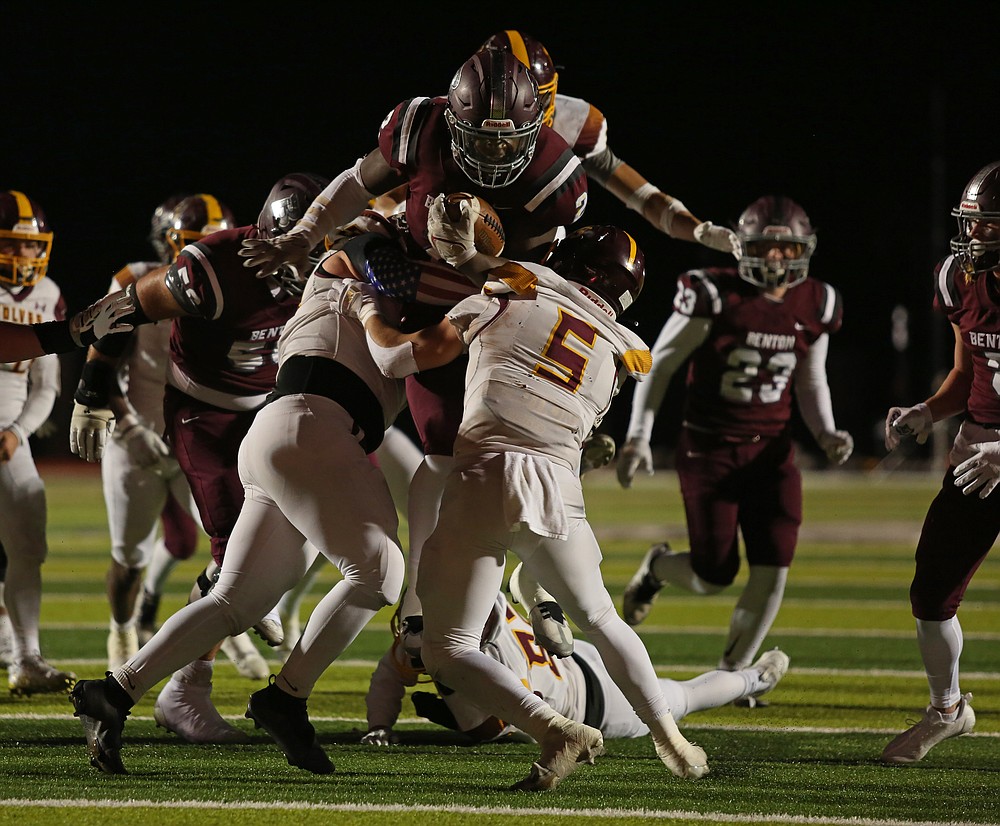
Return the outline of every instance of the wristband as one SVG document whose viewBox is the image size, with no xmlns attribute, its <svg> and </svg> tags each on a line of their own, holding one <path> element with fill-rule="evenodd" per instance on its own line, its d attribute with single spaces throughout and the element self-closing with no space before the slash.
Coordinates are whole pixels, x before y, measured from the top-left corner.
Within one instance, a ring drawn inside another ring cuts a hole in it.
<svg viewBox="0 0 1000 826">
<path fill-rule="evenodd" d="M 79 383 L 73 399 L 84 407 L 104 409 L 108 408 L 112 387 L 116 380 L 114 366 L 100 359 L 90 359 L 84 365 Z"/>
<path fill-rule="evenodd" d="M 80 346 L 72 337 L 68 320 L 31 324 L 33 329 L 43 351 L 48 354 L 57 353 L 66 353 L 74 351 Z"/>
</svg>

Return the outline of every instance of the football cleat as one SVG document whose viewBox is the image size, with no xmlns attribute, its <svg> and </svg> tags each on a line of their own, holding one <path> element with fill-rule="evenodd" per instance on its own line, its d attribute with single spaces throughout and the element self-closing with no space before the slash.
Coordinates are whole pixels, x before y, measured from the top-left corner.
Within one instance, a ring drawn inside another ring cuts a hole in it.
<svg viewBox="0 0 1000 826">
<path fill-rule="evenodd" d="M 233 663 L 241 675 L 250 679 L 257 680 L 266 680 L 270 672 L 268 664 L 247 633 L 243 633 L 227 638 L 222 643 L 221 650 Z"/>
<path fill-rule="evenodd" d="M 65 693 L 72 689 L 77 679 L 74 673 L 61 671 L 51 666 L 38 654 L 19 657 L 8 668 L 8 684 L 11 695 L 28 697 L 33 694 L 50 693 Z"/>
<path fill-rule="evenodd" d="M 315 730 L 308 718 L 306 701 L 283 692 L 275 685 L 273 675 L 268 686 L 250 695 L 248 706 L 245 716 L 254 722 L 255 727 L 264 729 L 283 751 L 289 764 L 316 774 L 331 774 L 335 768 L 318 742 Z"/>
<path fill-rule="evenodd" d="M 775 648 L 762 654 L 752 668 L 759 672 L 759 679 L 765 686 L 744 699 L 755 700 L 755 704 L 747 707 L 757 707 L 761 705 L 758 698 L 774 689 L 787 672 L 790 664 L 789 656 L 777 648 Z"/>
<path fill-rule="evenodd" d="M 570 657 L 574 649 L 574 637 L 563 612 L 553 596 L 546 591 L 524 571 L 523 564 L 519 563 L 512 572 L 508 584 L 508 589 L 512 601 L 525 607 L 537 643 L 556 658 Z"/>
<path fill-rule="evenodd" d="M 284 630 L 280 616 L 276 608 L 274 608 L 254 625 L 252 629 L 269 647 L 278 647 L 283 643 L 285 635 Z"/>
<path fill-rule="evenodd" d="M 224 720 L 211 701 L 212 683 L 191 683 L 171 678 L 160 692 L 154 704 L 154 719 L 157 725 L 171 731 L 189 743 L 198 744 L 244 744 L 250 742 L 250 737 Z"/>
<path fill-rule="evenodd" d="M 76 683 L 70 695 L 70 699 L 75 709 L 74 716 L 78 717 L 83 725 L 87 741 L 90 765 L 107 774 L 127 774 L 120 757 L 121 737 L 128 712 L 121 710 L 112 704 L 108 698 L 105 680 L 83 680 Z"/>
<path fill-rule="evenodd" d="M 604 753 L 603 735 L 598 729 L 558 716 L 551 724 L 548 732 L 541 740 L 542 754 L 537 762 L 533 763 L 528 776 L 512 786 L 511 791 L 545 791 L 553 789 L 582 763 L 593 764 L 596 757 Z"/>
<path fill-rule="evenodd" d="M 919 761 L 935 746 L 944 740 L 971 732 L 976 722 L 975 714 L 971 706 L 972 694 L 968 693 L 961 698 L 954 720 L 945 720 L 942 712 L 928 706 L 922 719 L 900 734 L 885 747 L 881 756 L 882 762 L 890 764 L 911 764 Z"/>
<path fill-rule="evenodd" d="M 667 737 L 666 741 L 655 740 L 656 754 L 668 769 L 677 777 L 685 779 L 698 779 L 709 773 L 706 754 L 703 748 L 687 740 L 678 728 L 672 716 L 668 714 L 660 719 Z"/>
<path fill-rule="evenodd" d="M 13 661 L 14 657 L 14 646 L 12 625 L 8 614 L 5 609 L 0 609 L 0 668 L 8 668 Z"/>
<path fill-rule="evenodd" d="M 108 670 L 114 671 L 122 666 L 138 652 L 139 644 L 139 636 L 135 625 L 131 625 L 125 628 L 111 628 L 108 635 L 107 644 Z"/>
<path fill-rule="evenodd" d="M 671 553 L 671 548 L 666 541 L 651 547 L 644 557 L 640 566 L 624 590 L 622 616 L 629 625 L 636 626 L 643 622 L 648 615 L 658 593 L 665 586 L 652 573 L 652 566 L 657 558 Z"/>
<path fill-rule="evenodd" d="M 157 631 L 156 619 L 161 597 L 143 589 L 141 602 L 137 615 L 137 627 L 139 644 L 144 645 Z"/>
</svg>

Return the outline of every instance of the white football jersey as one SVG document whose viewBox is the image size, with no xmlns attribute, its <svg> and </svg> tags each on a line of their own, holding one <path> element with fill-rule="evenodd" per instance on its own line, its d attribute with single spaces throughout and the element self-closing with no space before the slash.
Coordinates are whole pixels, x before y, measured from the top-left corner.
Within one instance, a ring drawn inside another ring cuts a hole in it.
<svg viewBox="0 0 1000 826">
<path fill-rule="evenodd" d="M 511 265 L 522 274 L 487 283 L 482 294 L 463 300 L 448 314 L 469 350 L 464 416 L 455 445 L 455 455 L 511 451 L 541 454 L 575 472 L 583 442 L 600 422 L 627 375 L 642 379 L 652 366 L 647 346 L 634 334 L 618 324 L 589 296 L 585 288 L 565 280 L 540 264 Z"/>
<path fill-rule="evenodd" d="M 331 290 L 334 303 L 343 279 L 312 276 L 307 282 L 300 305 L 286 325 L 278 343 L 278 366 L 293 355 L 320 356 L 333 359 L 348 368 L 366 383 L 380 403 L 385 417 L 385 427 L 389 427 L 406 405 L 404 381 L 385 377 L 376 365 L 369 350 L 364 329 L 359 320 L 343 317 L 331 307 Z"/>
<path fill-rule="evenodd" d="M 143 423 L 159 435 L 164 431 L 163 401 L 169 357 L 169 342 L 172 320 L 163 320 L 135 327 L 126 356 L 120 363 L 118 376 L 120 385 Z M 115 276 L 109 289 L 110 294 L 119 291 L 129 283 L 142 277 L 152 270 L 164 266 L 158 262 L 132 262 Z"/>
<path fill-rule="evenodd" d="M 64 317 L 64 305 L 59 287 L 51 278 L 45 277 L 32 286 L 23 288 L 10 288 L 0 285 L 0 320 L 18 324 L 30 324 L 58 320 Z M 0 425 L 6 426 L 17 420 L 23 409 L 29 393 L 29 372 L 33 359 L 0 364 Z M 43 357 L 58 361 L 58 356 L 52 355 Z M 56 382 L 58 382 L 58 371 L 56 371 Z"/>
</svg>

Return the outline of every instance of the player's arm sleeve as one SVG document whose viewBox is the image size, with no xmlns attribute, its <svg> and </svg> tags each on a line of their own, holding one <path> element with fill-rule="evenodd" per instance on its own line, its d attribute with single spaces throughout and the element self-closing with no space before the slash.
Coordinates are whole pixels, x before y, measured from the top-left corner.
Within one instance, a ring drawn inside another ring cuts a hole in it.
<svg viewBox="0 0 1000 826">
<path fill-rule="evenodd" d="M 671 380 L 676 371 L 707 338 L 711 327 L 711 320 L 703 317 L 692 317 L 676 311 L 670 316 L 659 334 L 651 352 L 653 366 L 646 380 L 637 384 L 634 391 L 631 415 L 626 439 L 641 439 L 649 441 L 656 416 Z"/>
<path fill-rule="evenodd" d="M 824 332 L 808 349 L 806 355 L 795 371 L 794 378 L 794 385 L 797 402 L 803 420 L 814 437 L 818 438 L 822 433 L 835 431 L 836 427 L 826 369 L 826 362 L 830 336 Z"/>
<path fill-rule="evenodd" d="M 60 363 L 57 355 L 47 355 L 33 361 L 28 371 L 28 389 L 26 401 L 19 415 L 11 427 L 17 434 L 22 444 L 49 418 L 60 389 Z"/>
</svg>

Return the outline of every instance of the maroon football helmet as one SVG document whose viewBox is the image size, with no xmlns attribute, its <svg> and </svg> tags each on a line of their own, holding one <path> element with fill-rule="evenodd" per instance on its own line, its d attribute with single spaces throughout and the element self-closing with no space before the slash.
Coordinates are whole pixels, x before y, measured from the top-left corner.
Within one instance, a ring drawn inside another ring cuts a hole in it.
<svg viewBox="0 0 1000 826">
<path fill-rule="evenodd" d="M 543 123 L 549 126 L 553 124 L 555 112 L 555 96 L 557 91 L 558 75 L 553 60 L 544 45 L 532 36 L 516 30 L 504 30 L 493 35 L 485 41 L 482 48 L 492 48 L 508 51 L 528 67 L 537 84 Z"/>
<path fill-rule="evenodd" d="M 596 294 L 613 309 L 616 318 L 633 303 L 643 287 L 644 279 L 644 255 L 630 234 L 613 226 L 596 225 L 577 229 L 560 242 L 550 254 L 544 263 L 564 278 L 583 285 Z"/>
<path fill-rule="evenodd" d="M 960 204 L 951 211 L 951 215 L 957 218 L 959 234 L 950 240 L 950 249 L 969 276 L 985 272 L 1000 271 L 1000 162 L 993 162 L 979 170 L 965 187 Z"/>
<path fill-rule="evenodd" d="M 232 229 L 237 225 L 231 210 L 210 194 L 201 193 L 184 198 L 174 207 L 171 215 L 170 226 L 166 231 L 165 236 L 175 258 L 184 246 L 209 234 L 225 229 Z"/>
<path fill-rule="evenodd" d="M 448 95 L 448 108 L 444 114 L 451 134 L 452 154 L 457 164 L 474 183 L 487 188 L 502 187 L 514 181 L 531 162 L 542 120 L 536 81 L 527 67 L 509 52 L 485 48 L 474 55 L 454 74 Z"/>
<path fill-rule="evenodd" d="M 292 173 L 283 177 L 275 183 L 257 220 L 257 227 L 262 237 L 272 238 L 285 234 L 301 219 L 312 203 L 330 182 L 327 178 L 310 173 Z M 306 281 L 311 272 L 300 273 L 293 267 L 282 265 L 272 276 L 290 294 L 301 295 Z M 319 244 L 310 257 L 313 264 L 317 263 L 320 256 L 325 250 L 325 244 Z"/>
<path fill-rule="evenodd" d="M 801 206 L 788 197 L 767 195 L 757 199 L 744 210 L 735 229 L 740 239 L 741 253 L 738 270 L 743 279 L 761 288 L 790 287 L 799 283 L 807 277 L 810 258 L 817 244 L 815 232 L 807 215 Z M 768 258 L 768 252 L 776 247 L 782 251 L 782 258 Z"/>
<path fill-rule="evenodd" d="M 18 287 L 33 285 L 46 275 L 51 252 L 53 236 L 43 212 L 39 205 L 22 192 L 13 190 L 0 193 L 0 282 Z"/>
</svg>

